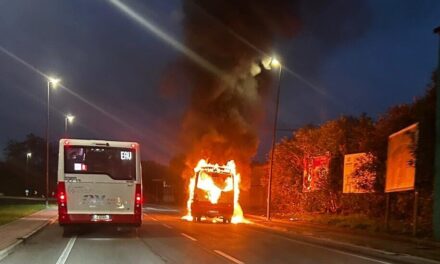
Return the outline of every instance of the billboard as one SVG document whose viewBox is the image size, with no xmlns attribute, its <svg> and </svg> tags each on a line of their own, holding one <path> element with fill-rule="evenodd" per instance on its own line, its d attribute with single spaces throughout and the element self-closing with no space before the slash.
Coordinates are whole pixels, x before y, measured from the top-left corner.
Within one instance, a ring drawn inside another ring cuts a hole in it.
<svg viewBox="0 0 440 264">
<path fill-rule="evenodd" d="M 343 185 L 343 193 L 367 193 L 374 192 L 374 184 L 376 179 L 376 175 L 374 172 L 363 169 L 362 170 L 363 166 L 373 161 L 374 156 L 370 153 L 356 153 L 352 154 L 348 154 L 344 156 L 344 162 Z"/>
<path fill-rule="evenodd" d="M 330 155 L 321 155 L 323 156 L 308 157 L 304 158 L 303 187 L 303 192 L 309 192 L 314 191 L 321 190 L 327 181 L 329 171 Z"/>
<path fill-rule="evenodd" d="M 417 147 L 418 133 L 418 122 L 397 132 L 389 136 L 388 143 L 387 162 L 386 177 L 385 192 L 394 192 L 410 190 L 414 190 L 415 178 L 415 151 Z"/>
</svg>

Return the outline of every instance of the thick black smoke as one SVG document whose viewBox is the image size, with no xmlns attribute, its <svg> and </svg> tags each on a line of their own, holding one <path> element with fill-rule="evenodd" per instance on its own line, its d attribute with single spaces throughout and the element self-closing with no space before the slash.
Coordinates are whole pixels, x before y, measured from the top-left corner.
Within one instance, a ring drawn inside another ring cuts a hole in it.
<svg viewBox="0 0 440 264">
<path fill-rule="evenodd" d="M 360 31 L 353 31 L 354 25 L 349 25 L 353 21 L 358 24 L 353 16 L 357 13 L 363 13 L 361 1 L 318 1 L 256 0 L 231 1 L 213 0 L 183 0 L 184 20 L 184 37 L 185 45 L 219 69 L 221 74 L 214 74 L 189 60 L 178 64 L 186 83 L 190 90 L 189 105 L 183 119 L 182 128 L 182 136 L 186 153 L 188 166 L 193 167 L 199 159 L 204 158 L 216 163 L 224 163 L 231 159 L 236 160 L 239 172 L 246 175 L 248 171 L 250 160 L 255 154 L 258 146 L 257 127 L 262 120 L 265 106 L 265 99 L 269 93 L 272 79 L 276 74 L 261 63 L 268 55 L 273 53 L 274 42 L 293 37 L 301 32 L 313 34 L 316 39 L 322 39 L 322 49 L 333 50 L 347 39 L 360 35 Z"/>
</svg>

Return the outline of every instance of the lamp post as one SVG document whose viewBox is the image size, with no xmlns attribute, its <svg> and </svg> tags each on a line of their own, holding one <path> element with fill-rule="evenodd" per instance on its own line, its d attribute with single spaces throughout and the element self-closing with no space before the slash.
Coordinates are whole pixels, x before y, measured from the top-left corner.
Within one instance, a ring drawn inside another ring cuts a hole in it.
<svg viewBox="0 0 440 264">
<path fill-rule="evenodd" d="M 67 137 L 68 124 L 72 124 L 75 118 L 76 117 L 70 114 L 67 114 L 65 117 L 65 136 Z"/>
<path fill-rule="evenodd" d="M 436 134 L 435 160 L 434 176 L 433 183 L 434 181 L 433 192 L 433 228 L 434 238 L 440 241 L 440 39 L 439 37 L 438 54 L 438 66 L 436 72 L 436 92 L 437 96 L 436 101 Z M 434 29 L 434 33 L 440 35 L 440 26 Z"/>
<path fill-rule="evenodd" d="M 50 92 L 51 86 L 54 90 L 57 86 L 57 85 L 60 81 L 60 79 L 49 77 L 47 81 L 47 110 L 46 131 L 46 181 L 46 193 L 45 200 L 46 208 L 48 208 L 48 204 L 49 184 L 49 136 L 50 116 Z"/>
<path fill-rule="evenodd" d="M 271 214 L 271 199 L 273 167 L 274 157 L 276 142 L 276 137 L 278 118 L 279 102 L 281 83 L 282 64 L 275 58 L 272 58 L 271 61 L 270 65 L 275 68 L 279 68 L 278 77 L 278 82 L 276 95 L 276 99 L 275 112 L 273 129 L 272 142 L 272 148 L 270 162 L 270 167 L 268 183 L 267 196 L 267 208 L 266 216 L 267 220 L 270 220 Z"/>
<path fill-rule="evenodd" d="M 25 182 L 25 188 L 26 190 L 29 186 L 28 185 L 28 165 L 29 161 L 32 157 L 32 153 L 31 152 L 27 152 L 26 155 L 26 167 Z"/>
</svg>

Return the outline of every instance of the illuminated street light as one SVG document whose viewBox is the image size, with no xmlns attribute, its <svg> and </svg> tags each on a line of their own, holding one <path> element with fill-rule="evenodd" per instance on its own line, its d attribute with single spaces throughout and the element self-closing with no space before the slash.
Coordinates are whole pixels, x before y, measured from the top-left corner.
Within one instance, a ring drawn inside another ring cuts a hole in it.
<svg viewBox="0 0 440 264">
<path fill-rule="evenodd" d="M 56 88 L 60 81 L 60 79 L 58 78 L 52 77 L 48 77 L 47 82 L 47 110 L 46 131 L 46 196 L 45 198 L 46 208 L 48 208 L 48 204 L 49 184 L 49 136 L 50 116 L 50 92 L 51 86 L 54 90 Z"/>
<path fill-rule="evenodd" d="M 65 133 L 67 137 L 68 124 L 72 124 L 75 118 L 76 117 L 70 114 L 67 114 L 65 117 Z"/>
<path fill-rule="evenodd" d="M 52 84 L 52 88 L 56 88 L 58 84 L 61 80 L 59 78 L 49 77 L 48 79 L 48 83 L 51 84 Z"/>
<path fill-rule="evenodd" d="M 276 68 L 280 67 L 281 69 L 281 65 L 280 61 L 275 57 L 273 57 L 272 56 L 270 65 L 275 68 Z"/>
<path fill-rule="evenodd" d="M 31 152 L 27 152 L 26 155 L 26 167 L 25 182 L 25 189 L 26 191 L 29 186 L 28 185 L 28 177 L 29 179 L 28 174 L 29 174 L 28 171 L 29 161 L 32 157 L 32 153 Z"/>
<path fill-rule="evenodd" d="M 66 117 L 66 118 L 69 122 L 73 122 L 73 121 L 75 117 L 72 115 L 68 114 Z"/>
<path fill-rule="evenodd" d="M 277 129 L 278 116 L 279 104 L 280 91 L 281 85 L 281 80 L 282 66 L 279 60 L 275 57 L 271 57 L 270 60 L 270 64 L 271 68 L 277 68 L 279 69 L 278 74 L 278 82 L 276 100 L 275 113 L 273 130 L 272 145 L 272 149 L 270 161 L 270 167 L 268 183 L 267 198 L 267 208 L 266 216 L 267 220 L 270 220 L 271 210 L 271 198 L 272 184 L 273 166 L 275 149 L 276 145 Z"/>
</svg>

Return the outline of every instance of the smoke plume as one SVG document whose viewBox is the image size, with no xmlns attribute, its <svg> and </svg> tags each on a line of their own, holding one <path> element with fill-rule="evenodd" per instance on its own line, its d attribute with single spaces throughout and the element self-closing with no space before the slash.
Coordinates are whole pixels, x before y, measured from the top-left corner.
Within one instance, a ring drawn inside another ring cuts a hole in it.
<svg viewBox="0 0 440 264">
<path fill-rule="evenodd" d="M 291 37 L 310 26 L 311 30 L 318 33 L 330 44 L 325 47 L 331 49 L 337 46 L 343 36 L 337 32 L 333 35 L 325 31 L 326 21 L 322 21 L 322 29 L 313 19 L 314 15 L 324 14 L 320 17 L 328 17 L 329 1 L 319 1 L 322 5 L 311 5 L 300 1 L 278 0 L 248 0 L 236 1 L 214 0 L 183 0 L 184 23 L 183 32 L 186 46 L 219 69 L 219 74 L 215 74 L 188 60 L 178 64 L 185 77 L 185 83 L 189 88 L 189 105 L 183 118 L 182 127 L 182 135 L 188 168 L 193 168 L 199 159 L 203 158 L 215 163 L 223 164 L 232 159 L 236 161 L 238 170 L 244 177 L 248 176 L 251 158 L 255 155 L 259 142 L 256 132 L 265 111 L 265 99 L 273 85 L 272 80 L 277 74 L 267 66 L 267 54 L 272 54 L 275 41 Z M 338 18 L 339 14 L 334 14 L 333 23 L 347 24 L 350 20 Z M 358 8 L 355 4 L 351 4 L 348 13 Z M 333 25 L 332 29 L 337 27 L 342 25 Z M 303 24 L 302 20 L 308 23 Z"/>
</svg>

